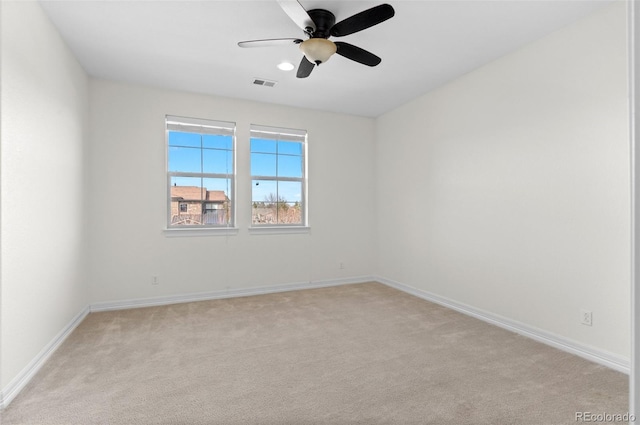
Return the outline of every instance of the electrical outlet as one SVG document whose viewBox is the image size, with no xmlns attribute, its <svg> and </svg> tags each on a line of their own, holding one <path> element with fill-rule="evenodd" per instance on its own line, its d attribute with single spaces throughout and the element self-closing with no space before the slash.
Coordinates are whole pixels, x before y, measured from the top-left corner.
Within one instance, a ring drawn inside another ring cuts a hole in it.
<svg viewBox="0 0 640 425">
<path fill-rule="evenodd" d="M 592 326 L 592 312 L 587 310 L 582 309 L 581 312 L 581 323 L 587 326 Z"/>
<path fill-rule="evenodd" d="M 345 267 L 343 262 L 340 262 L 339 265 L 339 269 L 344 269 Z"/>
<path fill-rule="evenodd" d="M 159 283 L 159 277 L 157 276 L 152 276 L 151 279 L 151 284 L 154 285 L 158 285 Z"/>
</svg>

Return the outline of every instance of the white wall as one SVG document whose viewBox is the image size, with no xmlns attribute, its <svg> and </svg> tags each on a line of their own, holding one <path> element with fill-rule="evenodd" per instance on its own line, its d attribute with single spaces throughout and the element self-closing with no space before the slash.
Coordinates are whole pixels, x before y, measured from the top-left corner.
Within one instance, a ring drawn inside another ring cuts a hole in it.
<svg viewBox="0 0 640 425">
<path fill-rule="evenodd" d="M 6 388 L 86 304 L 169 295 L 354 278 L 376 274 L 626 357 L 629 349 L 629 159 L 627 126 L 625 13 L 621 4 L 545 38 L 387 114 L 377 120 L 94 80 L 90 82 L 35 2 L 1 2 L 0 235 L 0 388 Z M 238 124 L 237 217 L 238 235 L 190 238 L 167 238 L 163 233 L 166 212 L 164 114 L 232 121 Z M 309 130 L 310 234 L 250 235 L 247 230 L 250 220 L 248 130 L 251 123 Z M 581 307 L 594 311 L 594 327 L 579 325 Z M 160 276 L 160 285 L 151 286 L 151 275 Z"/>
<path fill-rule="evenodd" d="M 87 127 L 88 79 L 37 2 L 3 2 L 1 12 L 1 77 L 0 176 L 1 210 L 0 230 L 2 235 L 0 288 L 1 294 L 0 323 L 1 357 L 0 372 L 0 388 L 7 388 L 22 371 L 86 305 L 88 301 L 83 269 L 84 235 L 84 168 L 83 147 Z"/>
<path fill-rule="evenodd" d="M 377 275 L 626 358 L 629 354 L 630 227 L 628 115 L 626 65 L 626 17 L 624 3 L 620 2 L 592 16 L 521 49 L 377 119 L 377 170 L 378 248 Z M 580 309 L 593 310 L 593 327 L 580 325 Z"/>
<path fill-rule="evenodd" d="M 371 274 L 374 255 L 374 120 L 366 118 L 207 96 L 94 80 L 91 84 L 91 132 L 89 153 L 90 185 L 90 292 L 91 302 L 105 302 L 192 293 L 241 289 L 283 284 L 354 278 Z M 237 122 L 237 222 L 240 229 L 238 235 L 182 238 L 168 238 L 163 233 L 166 221 L 166 183 L 164 118 L 165 114 Z M 247 232 L 251 214 L 248 135 L 250 123 L 308 130 L 309 145 L 309 234 L 257 235 Z M 151 275 L 159 275 L 160 285 L 151 286 Z M 339 262 L 346 264 L 343 270 L 338 269 Z"/>
</svg>

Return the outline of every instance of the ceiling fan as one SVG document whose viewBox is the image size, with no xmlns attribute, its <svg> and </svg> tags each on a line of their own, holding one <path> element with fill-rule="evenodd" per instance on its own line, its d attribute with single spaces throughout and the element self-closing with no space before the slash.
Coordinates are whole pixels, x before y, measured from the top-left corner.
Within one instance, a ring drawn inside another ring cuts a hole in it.
<svg viewBox="0 0 640 425">
<path fill-rule="evenodd" d="M 356 14 L 337 23 L 334 14 L 324 9 L 313 9 L 308 11 L 296 0 L 277 0 L 284 12 L 304 31 L 307 39 L 291 38 L 256 40 L 242 41 L 237 44 L 241 47 L 259 47 L 285 45 L 292 44 L 297 45 L 304 54 L 297 71 L 297 78 L 305 78 L 309 76 L 315 66 L 325 62 L 335 53 L 359 63 L 373 67 L 381 63 L 381 58 L 361 48 L 345 42 L 331 42 L 328 37 L 342 37 L 358 32 L 378 24 L 394 16 L 395 12 L 392 6 L 388 4 L 382 4 Z"/>
</svg>

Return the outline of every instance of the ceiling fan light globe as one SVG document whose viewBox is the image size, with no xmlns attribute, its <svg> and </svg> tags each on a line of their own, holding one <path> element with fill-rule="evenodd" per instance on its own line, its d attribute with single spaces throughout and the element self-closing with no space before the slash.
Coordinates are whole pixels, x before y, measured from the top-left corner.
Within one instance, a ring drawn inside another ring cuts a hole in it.
<svg viewBox="0 0 640 425">
<path fill-rule="evenodd" d="M 337 49 L 336 44 L 329 40 L 321 38 L 311 38 L 301 43 L 299 47 L 305 56 L 309 61 L 318 65 L 327 61 L 328 61 L 331 56 L 336 53 Z"/>
</svg>

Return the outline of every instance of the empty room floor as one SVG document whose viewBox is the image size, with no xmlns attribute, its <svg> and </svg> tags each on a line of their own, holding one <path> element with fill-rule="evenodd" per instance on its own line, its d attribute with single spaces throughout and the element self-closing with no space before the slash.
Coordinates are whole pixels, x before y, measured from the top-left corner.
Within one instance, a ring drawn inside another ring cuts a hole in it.
<svg viewBox="0 0 640 425">
<path fill-rule="evenodd" d="M 2 414 L 2 425 L 30 424 L 424 424 L 574 424 L 580 412 L 623 414 L 628 410 L 628 377 L 623 374 L 375 282 L 323 288 L 90 314 L 70 336 Z"/>
</svg>

